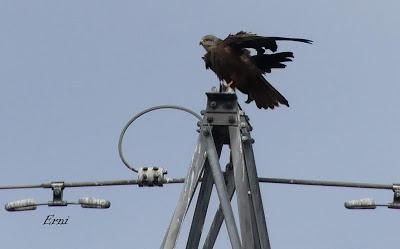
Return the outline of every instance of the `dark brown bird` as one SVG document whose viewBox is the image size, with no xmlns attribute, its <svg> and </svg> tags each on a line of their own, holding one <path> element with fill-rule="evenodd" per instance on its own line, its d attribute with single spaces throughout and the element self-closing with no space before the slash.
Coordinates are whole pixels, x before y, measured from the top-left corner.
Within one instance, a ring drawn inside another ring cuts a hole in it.
<svg viewBox="0 0 400 249">
<path fill-rule="evenodd" d="M 248 96 L 246 103 L 249 103 L 254 100 L 258 108 L 269 108 L 273 109 L 281 104 L 289 106 L 288 102 L 285 97 L 281 94 L 264 78 L 263 74 L 270 73 L 272 68 L 286 68 L 284 62 L 291 61 L 294 57 L 292 52 L 282 52 L 276 53 L 277 49 L 277 45 L 276 41 L 284 40 L 301 42 L 311 44 L 311 40 L 296 38 L 274 37 L 265 37 L 250 33 L 241 31 L 234 35 L 230 34 L 226 39 L 222 40 L 213 35 L 207 35 L 203 37 L 200 43 L 207 52 L 203 57 L 207 69 L 214 71 L 220 80 L 226 82 L 228 87 L 236 88 Z M 258 53 L 251 55 L 249 48 L 255 49 Z M 267 54 L 265 50 L 270 50 L 272 53 Z"/>
</svg>

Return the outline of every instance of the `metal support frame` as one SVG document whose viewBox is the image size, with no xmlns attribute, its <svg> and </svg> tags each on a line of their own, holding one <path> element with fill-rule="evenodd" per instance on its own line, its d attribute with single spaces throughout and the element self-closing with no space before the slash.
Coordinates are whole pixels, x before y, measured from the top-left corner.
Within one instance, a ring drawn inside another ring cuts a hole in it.
<svg viewBox="0 0 400 249">
<path fill-rule="evenodd" d="M 270 249 L 265 217 L 252 147 L 253 140 L 250 135 L 251 127 L 247 118 L 238 106 L 236 94 L 228 93 L 211 92 L 206 94 L 208 98 L 206 110 L 202 112 L 203 118 L 200 124 L 200 133 L 194 156 L 190 167 L 175 211 L 161 245 L 161 249 L 171 249 L 175 248 L 181 226 L 196 191 L 197 186 L 201 181 L 201 186 L 197 196 L 197 202 L 187 242 L 186 249 L 195 249 L 199 247 L 211 194 L 214 184 L 216 189 L 220 203 L 202 248 L 207 249 L 213 248 L 222 224 L 224 220 L 232 249 Z M 223 144 L 230 145 L 231 158 L 224 173 L 222 172 L 219 159 Z M 239 227 L 236 223 L 231 203 L 232 196 L 236 190 L 239 221 Z"/>
<path fill-rule="evenodd" d="M 192 111 L 183 107 L 167 105 L 149 108 L 133 117 L 124 129 L 120 138 L 119 149 L 121 145 L 122 137 L 130 123 L 142 115 L 153 110 L 169 108 L 182 110 L 188 112 L 201 119 L 197 146 L 186 178 L 165 178 L 166 171 L 158 167 L 144 167 L 139 169 L 138 179 L 118 180 L 107 180 L 72 182 L 56 181 L 38 184 L 12 185 L 0 185 L 0 189 L 51 188 L 53 193 L 53 199 L 47 203 L 36 204 L 33 199 L 21 200 L 8 203 L 5 207 L 7 211 L 22 211 L 36 209 L 37 205 L 60 206 L 66 206 L 70 204 L 79 204 L 83 207 L 94 208 L 107 208 L 111 205 L 108 201 L 89 198 L 81 198 L 78 203 L 63 201 L 63 192 L 64 188 L 112 186 L 119 185 L 160 186 L 167 184 L 185 183 L 178 203 L 161 246 L 162 249 L 171 249 L 175 248 L 181 226 L 198 186 L 201 182 L 186 249 L 199 248 L 201 238 L 212 191 L 215 184 L 220 204 L 215 214 L 202 248 L 207 249 L 213 249 L 223 221 L 225 221 L 232 248 L 237 249 L 255 248 L 260 249 L 271 249 L 270 245 L 259 183 L 266 183 L 290 184 L 316 186 L 379 189 L 390 190 L 394 191 L 393 202 L 386 204 L 376 204 L 372 199 L 365 199 L 346 202 L 345 206 L 352 209 L 365 208 L 376 208 L 378 205 L 400 210 L 400 184 L 382 184 L 336 181 L 272 178 L 258 177 L 255 162 L 252 145 L 255 141 L 251 137 L 250 132 L 252 128 L 246 115 L 240 110 L 234 93 L 208 93 L 207 110 L 202 111 L 203 118 Z M 229 145 L 231 150 L 231 158 L 224 172 L 221 170 L 219 158 L 223 144 Z M 237 227 L 231 204 L 232 196 L 237 191 L 238 212 L 240 229 Z M 134 171 L 138 171 L 124 161 L 121 150 L 119 150 L 121 156 L 126 166 Z"/>
</svg>

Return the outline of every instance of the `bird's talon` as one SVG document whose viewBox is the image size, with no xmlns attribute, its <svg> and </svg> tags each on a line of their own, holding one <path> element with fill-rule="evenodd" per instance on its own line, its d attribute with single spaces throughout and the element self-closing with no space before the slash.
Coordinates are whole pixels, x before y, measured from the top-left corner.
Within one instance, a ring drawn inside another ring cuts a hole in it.
<svg viewBox="0 0 400 249">
<path fill-rule="evenodd" d="M 232 86 L 234 82 L 232 81 L 230 81 L 230 82 L 226 84 L 227 88 L 232 88 Z"/>
</svg>

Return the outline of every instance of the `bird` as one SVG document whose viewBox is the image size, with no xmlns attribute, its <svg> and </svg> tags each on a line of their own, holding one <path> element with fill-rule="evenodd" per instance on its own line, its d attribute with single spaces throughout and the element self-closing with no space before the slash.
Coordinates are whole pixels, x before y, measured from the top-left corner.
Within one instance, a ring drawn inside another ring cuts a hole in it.
<svg viewBox="0 0 400 249">
<path fill-rule="evenodd" d="M 312 40 L 298 38 L 276 37 L 268 37 L 260 36 L 254 33 L 240 31 L 235 34 L 230 34 L 223 40 L 214 35 L 206 35 L 201 38 L 200 45 L 207 51 L 203 57 L 206 69 L 211 69 L 217 76 L 221 82 L 225 82 L 226 87 L 238 90 L 247 95 L 246 103 L 251 103 L 254 99 L 256 106 L 260 109 L 273 109 L 281 105 L 289 106 L 288 100 L 265 79 L 264 75 L 271 72 L 271 69 L 278 68 L 286 68 L 285 62 L 291 61 L 294 57 L 292 52 L 277 52 L 277 41 L 293 41 L 311 44 Z M 253 55 L 251 49 L 255 50 Z"/>
</svg>

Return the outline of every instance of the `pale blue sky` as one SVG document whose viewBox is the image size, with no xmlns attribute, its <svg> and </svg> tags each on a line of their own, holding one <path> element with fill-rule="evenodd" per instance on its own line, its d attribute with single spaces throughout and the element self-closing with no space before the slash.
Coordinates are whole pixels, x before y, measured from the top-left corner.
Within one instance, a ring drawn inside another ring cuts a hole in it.
<svg viewBox="0 0 400 249">
<path fill-rule="evenodd" d="M 210 33 L 223 37 L 243 29 L 262 35 L 300 37 L 315 40 L 314 44 L 280 43 L 281 51 L 294 51 L 295 59 L 285 70 L 275 70 L 267 79 L 288 98 L 291 107 L 268 111 L 259 110 L 253 105 L 243 105 L 253 124 L 254 148 L 260 176 L 390 183 L 400 182 L 399 157 L 400 94 L 399 3 L 395 1 L 174 1 L 0 1 L 0 185 L 50 182 L 54 180 L 72 181 L 135 178 L 118 159 L 117 144 L 120 130 L 131 116 L 147 107 L 160 104 L 178 104 L 199 111 L 205 107 L 205 93 L 219 82 L 213 73 L 205 70 L 201 57 L 205 51 L 197 44 L 203 35 Z M 131 186 L 100 188 L 66 189 L 65 200 L 73 201 L 85 195 L 108 199 L 113 203 L 109 210 L 88 210 L 73 206 L 64 208 L 41 207 L 35 211 L 10 213 L 0 209 L 1 248 L 41 248 L 77 249 L 86 248 L 154 249 L 159 247 L 178 198 L 181 185 L 150 189 Z M 382 208 L 372 211 L 349 211 L 342 206 L 345 200 L 372 196 L 381 204 L 392 200 L 391 191 L 320 188 L 263 184 L 262 190 L 272 248 L 364 249 L 397 248 L 400 211 Z M 128 159 L 136 165 L 156 165 L 165 167 L 171 177 L 182 177 L 188 168 L 196 140 L 196 121 L 185 114 L 172 111 L 159 111 L 140 120 L 128 131 L 124 148 Z M 49 190 L 32 190 L 0 191 L 0 205 L 12 200 L 32 198 L 45 203 L 52 198 Z M 41 225 L 48 214 L 69 218 L 69 224 L 61 227 L 47 227 Z M 230 248 L 225 231 L 217 242 L 218 248 Z M 177 248 L 184 248 L 186 224 Z M 213 195 L 214 209 L 217 199 Z M 246 99 L 240 94 L 241 103 Z"/>
</svg>

